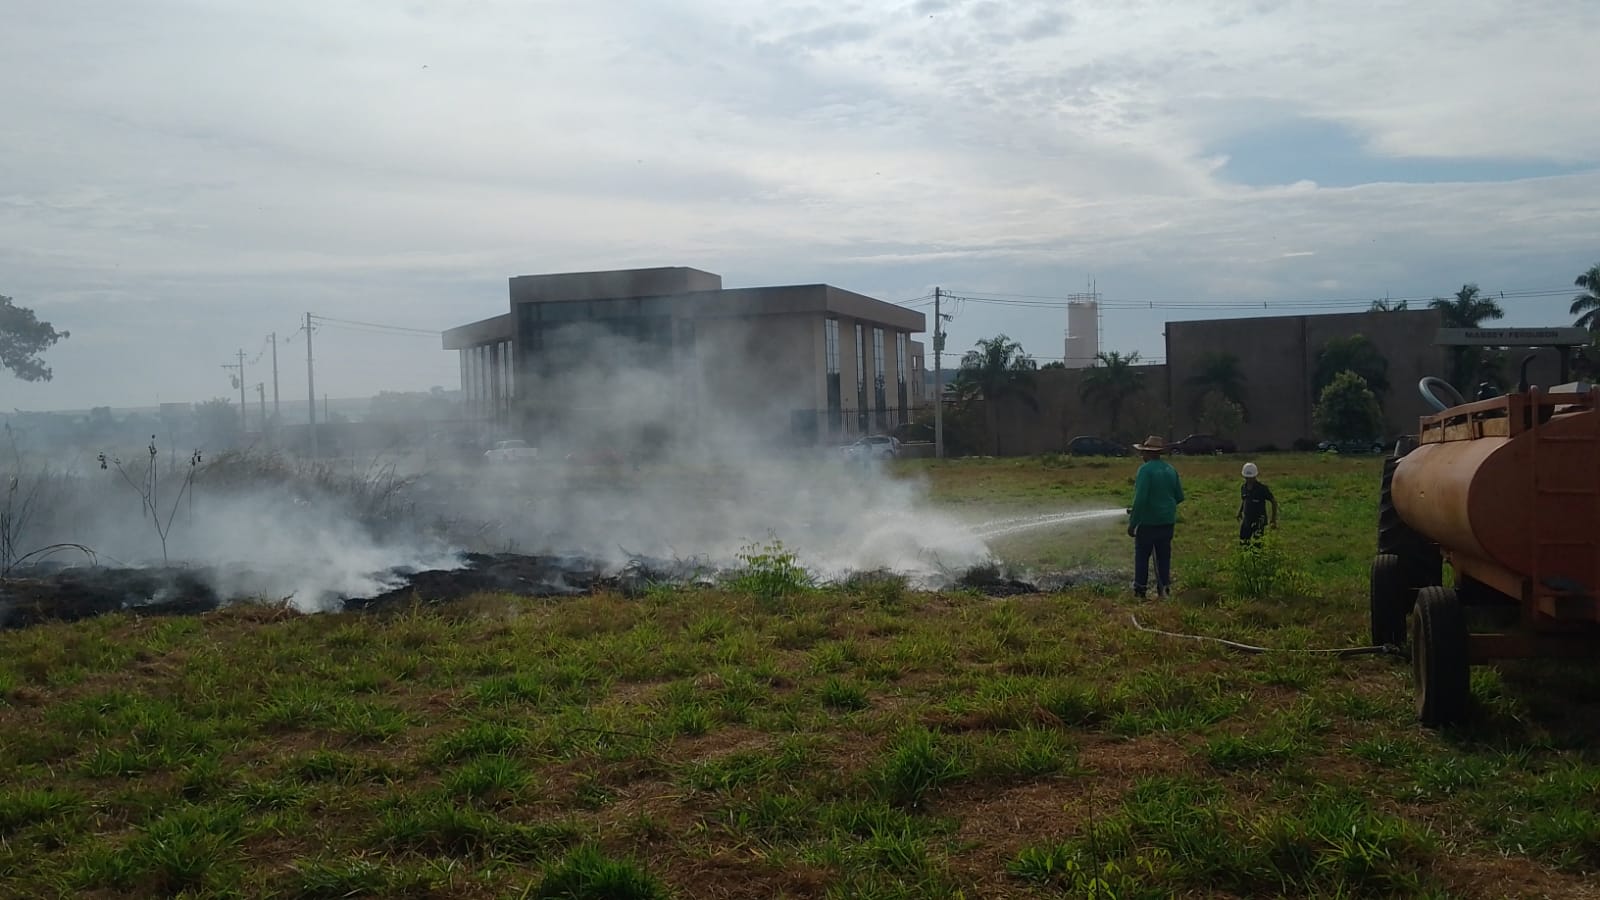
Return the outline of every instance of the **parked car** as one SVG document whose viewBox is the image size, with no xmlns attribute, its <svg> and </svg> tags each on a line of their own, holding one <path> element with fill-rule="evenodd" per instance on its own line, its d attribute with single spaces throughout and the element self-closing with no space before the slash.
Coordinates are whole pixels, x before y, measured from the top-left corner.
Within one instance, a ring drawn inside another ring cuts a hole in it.
<svg viewBox="0 0 1600 900">
<path fill-rule="evenodd" d="M 1075 456 L 1109 456 L 1124 457 L 1130 455 L 1131 451 L 1130 447 L 1118 442 L 1095 436 L 1079 436 L 1071 439 L 1068 444 L 1067 449 L 1069 453 Z"/>
<path fill-rule="evenodd" d="M 890 435 L 869 435 L 841 448 L 844 455 L 851 460 L 894 459 L 900 454 L 900 442 Z"/>
<path fill-rule="evenodd" d="M 1172 452 L 1177 454 L 1194 455 L 1230 454 L 1236 452 L 1236 444 L 1230 440 L 1207 434 L 1192 434 L 1173 444 Z"/>
<path fill-rule="evenodd" d="M 538 449 L 530 446 L 523 440 L 503 440 L 495 443 L 484 455 L 486 461 L 494 463 L 509 463 L 537 459 Z"/>
<path fill-rule="evenodd" d="M 1382 454 L 1388 451 L 1388 445 L 1381 439 L 1374 438 L 1362 440 L 1321 441 L 1316 448 L 1323 453 L 1329 452 L 1341 454 Z"/>
</svg>

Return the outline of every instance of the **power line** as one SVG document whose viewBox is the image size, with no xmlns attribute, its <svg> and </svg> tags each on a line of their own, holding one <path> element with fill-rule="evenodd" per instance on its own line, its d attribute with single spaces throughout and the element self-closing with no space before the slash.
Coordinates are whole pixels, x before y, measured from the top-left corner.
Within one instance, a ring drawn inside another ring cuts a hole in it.
<svg viewBox="0 0 1600 900">
<path fill-rule="evenodd" d="M 409 330 L 405 331 L 379 329 L 362 326 L 340 324 L 323 321 L 321 326 L 335 330 L 350 333 L 396 337 L 440 339 L 440 332 L 413 331 Z"/>
<path fill-rule="evenodd" d="M 370 328 L 403 333 L 407 333 L 437 337 L 442 333 L 437 330 L 430 330 L 387 324 L 345 319 L 314 314 L 309 315 L 313 321 L 325 323 L 335 323 L 348 326 L 360 326 Z"/>
<path fill-rule="evenodd" d="M 1385 298 L 1364 297 L 1358 298 L 1271 298 L 1259 300 L 1217 300 L 1213 298 L 1192 298 L 1100 300 L 1099 307 L 1113 309 L 1317 309 L 1366 308 L 1380 298 L 1392 303 L 1406 302 L 1425 303 L 1437 298 L 1432 296 L 1390 297 Z M 1042 295 L 1020 295 L 983 291 L 966 291 L 952 295 L 953 300 L 1022 308 L 1063 309 L 1073 300 L 1067 297 L 1050 297 Z M 1513 300 L 1564 297 L 1571 293 L 1571 288 L 1520 289 L 1480 293 L 1484 299 Z"/>
</svg>

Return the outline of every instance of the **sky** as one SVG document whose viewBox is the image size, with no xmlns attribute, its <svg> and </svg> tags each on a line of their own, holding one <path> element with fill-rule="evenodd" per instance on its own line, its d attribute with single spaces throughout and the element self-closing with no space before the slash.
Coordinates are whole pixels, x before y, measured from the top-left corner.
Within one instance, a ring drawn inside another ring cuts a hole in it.
<svg viewBox="0 0 1600 900">
<path fill-rule="evenodd" d="M 1107 302 L 1102 347 L 1160 358 L 1163 321 L 1306 310 L 1288 301 L 1441 296 L 1470 281 L 1508 296 L 1506 325 L 1567 324 L 1573 277 L 1600 261 L 1600 126 L 1591 64 L 1600 8 L 1593 0 L 1116 2 L 953 0 L 811 3 L 782 0 L 448 0 L 142 0 L 1 0 L 0 291 L 72 335 L 45 355 L 55 379 L 34 385 L 0 375 L 0 409 L 75 409 L 238 396 L 222 366 L 245 352 L 246 383 L 271 382 L 267 335 L 277 332 L 283 396 L 306 397 L 304 313 L 434 331 L 506 311 L 509 275 L 640 266 L 684 265 L 721 273 L 727 286 L 825 282 L 894 302 L 926 296 L 936 285 L 961 295 L 1060 297 L 1094 283 Z M 432 336 L 326 324 L 313 334 L 317 392 L 350 397 L 458 384 L 456 359 Z M 1062 355 L 1063 309 L 972 301 L 951 304 L 950 350 L 1005 332 L 1042 360 Z"/>
</svg>

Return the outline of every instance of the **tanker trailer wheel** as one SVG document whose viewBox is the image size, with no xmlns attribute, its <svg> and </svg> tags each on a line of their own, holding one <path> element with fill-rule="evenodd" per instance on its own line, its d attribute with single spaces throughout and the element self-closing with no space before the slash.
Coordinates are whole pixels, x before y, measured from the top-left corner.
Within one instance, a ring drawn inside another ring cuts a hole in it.
<svg viewBox="0 0 1600 900">
<path fill-rule="evenodd" d="M 1402 646 L 1406 640 L 1406 619 L 1411 609 L 1412 592 L 1407 589 L 1400 558 L 1392 554 L 1378 554 L 1371 564 L 1369 588 L 1371 641 L 1374 646 Z"/>
<path fill-rule="evenodd" d="M 1418 718 L 1425 726 L 1436 727 L 1459 723 L 1466 718 L 1470 699 L 1470 676 L 1468 656 L 1468 632 L 1464 611 L 1452 589 L 1431 585 L 1419 591 L 1411 625 L 1415 702 Z"/>
<path fill-rule="evenodd" d="M 1442 583 L 1442 557 L 1437 546 L 1403 522 L 1393 502 L 1392 485 L 1393 477 L 1401 457 L 1393 456 L 1385 459 L 1382 473 L 1378 515 L 1378 553 L 1399 557 L 1400 577 L 1406 591 L 1414 591 L 1420 588 Z M 1398 644 L 1403 642 L 1403 638 L 1392 642 Z"/>
</svg>

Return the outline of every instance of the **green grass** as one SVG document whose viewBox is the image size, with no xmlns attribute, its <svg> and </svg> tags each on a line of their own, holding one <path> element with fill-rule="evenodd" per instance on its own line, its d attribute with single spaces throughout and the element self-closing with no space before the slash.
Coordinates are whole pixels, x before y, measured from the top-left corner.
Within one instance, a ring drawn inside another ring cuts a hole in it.
<svg viewBox="0 0 1600 900">
<path fill-rule="evenodd" d="M 497 595 L 381 616 L 259 616 L 243 610 L 153 620 L 127 615 L 0 633 L 0 896 L 935 897 L 1406 896 L 1574 895 L 1600 870 L 1600 777 L 1593 712 L 1600 679 L 1582 666 L 1530 664 L 1474 671 L 1479 720 L 1444 734 L 1414 724 L 1407 666 L 1393 659 L 1250 654 L 1135 631 L 1129 614 L 1156 628 L 1294 649 L 1366 643 L 1366 564 L 1373 550 L 1378 460 L 1284 455 L 1258 459 L 1282 506 L 1280 528 L 1266 548 L 1244 555 L 1236 542 L 1237 459 L 1178 459 L 1188 494 L 1175 539 L 1176 601 L 1136 604 L 1127 594 L 1131 545 L 1116 521 L 1006 536 L 993 549 L 1024 573 L 1083 566 L 1107 575 L 1107 583 L 997 600 L 969 590 L 927 594 L 881 572 L 820 586 L 776 540 L 753 548 L 728 584 L 532 602 Z M 1128 504 L 1132 463 L 1054 459 L 899 463 L 944 509 L 973 521 Z"/>
</svg>

